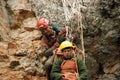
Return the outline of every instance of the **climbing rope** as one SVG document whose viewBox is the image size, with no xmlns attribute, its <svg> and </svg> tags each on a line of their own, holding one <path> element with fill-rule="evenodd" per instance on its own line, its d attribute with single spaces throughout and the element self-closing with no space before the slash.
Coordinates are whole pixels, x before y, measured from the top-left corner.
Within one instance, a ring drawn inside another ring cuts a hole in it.
<svg viewBox="0 0 120 80">
<path fill-rule="evenodd" d="M 77 30 L 80 34 L 80 38 L 81 42 L 80 40 L 81 46 L 81 47 L 83 55 L 83 60 L 85 64 L 85 50 L 84 45 L 83 34 L 83 30 L 82 19 L 81 8 L 83 8 L 82 3 L 84 2 L 81 0 L 82 1 L 78 0 L 72 0 L 72 2 L 71 2 L 68 0 L 62 0 L 63 8 L 65 16 L 66 21 L 69 22 L 69 21 L 72 22 L 72 18 L 76 16 L 77 16 L 77 22 L 78 20 L 77 24 L 78 22 L 77 26 L 78 24 Z M 70 23 L 71 25 L 73 24 L 71 23 Z M 79 30 L 81 31 L 78 31 Z"/>
</svg>

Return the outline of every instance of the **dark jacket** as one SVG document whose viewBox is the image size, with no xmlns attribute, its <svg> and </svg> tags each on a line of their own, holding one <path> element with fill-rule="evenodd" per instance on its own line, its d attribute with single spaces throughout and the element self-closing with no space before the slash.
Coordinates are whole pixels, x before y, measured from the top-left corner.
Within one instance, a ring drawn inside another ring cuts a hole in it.
<svg viewBox="0 0 120 80">
<path fill-rule="evenodd" d="M 51 80 L 61 80 L 62 76 L 61 72 L 60 74 L 61 71 L 60 66 L 65 59 L 64 58 L 61 60 L 56 60 L 53 64 L 51 72 L 50 76 L 51 74 Z M 82 60 L 81 60 L 77 58 L 78 59 L 75 58 L 73 58 L 77 60 L 77 64 L 79 76 L 79 79 L 77 80 L 87 80 L 87 69 L 85 65 Z"/>
</svg>

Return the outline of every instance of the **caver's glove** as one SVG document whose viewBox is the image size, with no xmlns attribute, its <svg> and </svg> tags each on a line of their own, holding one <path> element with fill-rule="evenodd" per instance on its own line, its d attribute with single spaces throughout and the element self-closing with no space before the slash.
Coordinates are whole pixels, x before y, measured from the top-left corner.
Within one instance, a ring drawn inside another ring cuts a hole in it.
<svg viewBox="0 0 120 80">
<path fill-rule="evenodd" d="M 54 43 L 54 44 L 51 48 L 47 48 L 43 53 L 43 54 L 45 57 L 49 57 L 49 56 L 53 55 L 53 50 L 54 50 L 59 47 L 59 43 L 58 42 Z"/>
</svg>

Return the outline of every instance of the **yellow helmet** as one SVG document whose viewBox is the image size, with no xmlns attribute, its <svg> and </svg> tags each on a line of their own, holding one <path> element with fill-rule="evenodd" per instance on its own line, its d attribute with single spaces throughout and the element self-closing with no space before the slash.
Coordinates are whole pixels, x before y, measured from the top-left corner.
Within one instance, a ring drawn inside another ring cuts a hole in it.
<svg viewBox="0 0 120 80">
<path fill-rule="evenodd" d="M 60 44 L 59 49 L 62 50 L 65 48 L 69 47 L 73 48 L 73 44 L 69 41 L 64 41 Z"/>
</svg>

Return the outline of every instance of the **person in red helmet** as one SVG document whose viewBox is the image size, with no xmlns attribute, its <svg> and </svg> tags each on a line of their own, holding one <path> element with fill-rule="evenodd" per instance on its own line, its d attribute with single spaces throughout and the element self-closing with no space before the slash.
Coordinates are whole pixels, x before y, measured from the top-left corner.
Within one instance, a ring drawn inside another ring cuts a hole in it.
<svg viewBox="0 0 120 80">
<path fill-rule="evenodd" d="M 41 39 L 43 42 L 44 43 L 48 46 L 47 50 L 45 51 L 43 55 L 47 57 L 47 58 L 53 54 L 52 51 L 56 49 L 57 48 L 58 48 L 61 38 L 62 37 L 63 38 L 65 38 L 65 33 L 66 33 L 65 29 L 62 29 L 66 27 L 53 26 L 50 26 L 50 24 L 49 20 L 45 19 L 46 18 L 42 18 L 38 20 L 37 24 L 37 28 L 41 31 L 42 35 Z M 64 40 L 66 39 L 62 39 Z"/>
<path fill-rule="evenodd" d="M 40 30 L 42 34 L 42 36 L 40 40 L 43 42 L 41 43 L 47 45 L 44 47 L 45 49 L 41 54 L 46 57 L 47 61 L 46 59 L 43 63 L 44 64 L 46 69 L 46 74 L 48 78 L 48 80 L 49 80 L 50 75 L 48 74 L 47 73 L 50 73 L 50 69 L 53 62 L 53 59 L 54 55 L 53 55 L 55 50 L 58 48 L 60 43 L 65 40 L 65 36 L 66 32 L 65 27 L 54 26 L 52 25 L 51 27 L 50 22 L 50 21 L 45 18 L 42 18 L 38 20 L 37 25 L 38 30 Z"/>
<path fill-rule="evenodd" d="M 49 24 L 49 20 L 48 20 L 44 18 L 40 18 L 42 19 L 38 20 L 37 25 L 38 28 L 47 28 Z"/>
<path fill-rule="evenodd" d="M 42 19 L 38 20 L 37 24 L 37 28 L 43 33 L 41 34 L 51 37 L 50 35 L 55 33 L 49 26 L 49 20 L 48 20 L 44 18 L 40 18 Z"/>
</svg>

